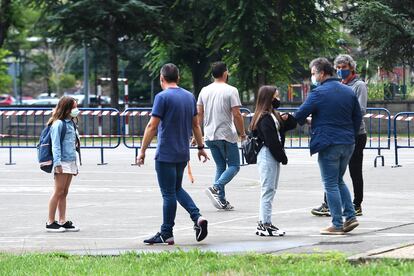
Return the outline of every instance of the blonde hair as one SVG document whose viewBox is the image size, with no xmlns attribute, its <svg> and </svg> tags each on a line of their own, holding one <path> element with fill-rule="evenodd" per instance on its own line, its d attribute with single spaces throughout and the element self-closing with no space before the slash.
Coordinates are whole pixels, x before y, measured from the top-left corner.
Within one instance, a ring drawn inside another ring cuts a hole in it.
<svg viewBox="0 0 414 276">
<path fill-rule="evenodd" d="M 60 120 L 66 119 L 69 115 L 70 114 L 72 109 L 75 102 L 75 99 L 71 97 L 67 96 L 62 96 L 54 109 L 52 113 L 52 115 L 49 119 L 47 125 L 52 125 L 55 121 Z"/>
</svg>

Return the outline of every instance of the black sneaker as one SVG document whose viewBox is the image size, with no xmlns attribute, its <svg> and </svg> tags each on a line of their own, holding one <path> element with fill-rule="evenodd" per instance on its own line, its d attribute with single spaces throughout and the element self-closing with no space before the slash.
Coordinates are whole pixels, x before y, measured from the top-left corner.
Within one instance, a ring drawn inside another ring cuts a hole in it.
<svg viewBox="0 0 414 276">
<path fill-rule="evenodd" d="M 73 225 L 72 221 L 66 221 L 65 223 L 60 226 L 66 229 L 65 230 L 65 231 L 70 232 L 76 232 L 80 231 L 80 229 Z"/>
<path fill-rule="evenodd" d="M 228 211 L 230 211 L 234 209 L 234 205 L 233 207 L 227 200 L 219 200 L 220 205 L 220 209 Z"/>
<path fill-rule="evenodd" d="M 362 215 L 362 210 L 361 206 L 358 206 L 354 205 L 355 213 L 356 216 L 362 216 L 363 214 Z"/>
<path fill-rule="evenodd" d="M 323 202 L 321 206 L 317 208 L 313 208 L 311 211 L 312 214 L 316 216 L 331 216 L 329 208 L 327 204 Z"/>
<path fill-rule="evenodd" d="M 56 222 L 58 221 L 54 221 L 54 222 L 50 224 L 46 223 L 46 231 L 49 232 L 56 232 L 54 233 L 60 232 L 58 233 L 64 232 L 67 230 Z"/>
<path fill-rule="evenodd" d="M 196 233 L 196 240 L 199 242 L 203 240 L 207 237 L 208 231 L 207 229 L 208 221 L 202 217 L 199 217 L 196 224 L 194 225 L 194 229 Z"/>
<path fill-rule="evenodd" d="M 152 237 L 143 241 L 145 242 L 143 243 L 151 245 L 154 244 L 161 244 L 174 245 L 174 238 L 172 234 L 170 235 L 163 235 L 159 232 Z"/>
<path fill-rule="evenodd" d="M 259 222 L 256 229 L 256 235 L 263 236 L 283 236 L 285 235 L 285 231 L 283 231 L 272 224 L 264 224 L 260 222 Z"/>
<path fill-rule="evenodd" d="M 207 196 L 209 197 L 213 205 L 218 209 L 222 209 L 222 205 L 220 203 L 219 197 L 219 193 L 217 189 L 213 186 L 211 187 L 209 187 L 206 191 Z"/>
</svg>

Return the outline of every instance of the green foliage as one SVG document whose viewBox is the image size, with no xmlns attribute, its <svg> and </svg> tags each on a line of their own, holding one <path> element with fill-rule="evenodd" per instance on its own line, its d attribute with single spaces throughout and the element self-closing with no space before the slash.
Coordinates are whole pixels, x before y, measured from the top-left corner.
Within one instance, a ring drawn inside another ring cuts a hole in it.
<svg viewBox="0 0 414 276">
<path fill-rule="evenodd" d="M 52 91 L 60 91 L 64 92 L 63 90 L 67 89 L 72 88 L 75 86 L 76 80 L 75 76 L 71 74 L 65 74 L 58 76 L 54 74 L 53 73 L 50 79 L 52 83 L 51 87 L 52 89 Z"/>
<path fill-rule="evenodd" d="M 363 47 L 371 57 L 381 65 L 387 69 L 391 69 L 393 66 L 404 63 L 414 65 L 414 28 L 414 1 L 410 0 L 360 0 L 356 9 L 352 14 L 351 19 L 347 22 L 348 27 L 352 30 L 352 34 L 356 35 L 360 40 Z"/>
<path fill-rule="evenodd" d="M 346 256 L 339 254 L 320 254 L 296 255 L 288 254 L 282 255 L 260 254 L 223 255 L 210 252 L 191 251 L 189 252 L 178 251 L 174 252 L 150 253 L 139 254 L 129 253 L 119 256 L 73 256 L 61 253 L 44 254 L 0 255 L 0 275 L 25 275 L 30 267 L 30 274 L 39 275 L 176 275 L 313 275 L 412 275 L 414 271 L 414 263 L 395 260 L 386 260 L 357 265 L 353 265 L 346 261 Z"/>
<path fill-rule="evenodd" d="M 371 82 L 367 84 L 368 92 L 368 100 L 384 100 L 384 84 L 381 82 L 375 83 Z"/>
<path fill-rule="evenodd" d="M 1 48 L 0 49 L 0 93 L 9 93 L 10 91 L 10 87 L 12 79 L 11 78 L 7 73 L 7 66 L 4 61 L 3 61 L 6 56 L 10 54 L 10 52 Z"/>
</svg>

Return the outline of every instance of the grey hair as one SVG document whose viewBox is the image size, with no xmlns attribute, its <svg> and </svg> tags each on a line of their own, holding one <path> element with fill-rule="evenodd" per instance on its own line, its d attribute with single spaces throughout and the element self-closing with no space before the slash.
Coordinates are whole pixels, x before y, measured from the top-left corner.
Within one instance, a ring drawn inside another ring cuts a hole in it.
<svg viewBox="0 0 414 276">
<path fill-rule="evenodd" d="M 356 69 L 356 63 L 353 58 L 349 55 L 345 54 L 340 54 L 335 58 L 334 63 L 335 67 L 340 64 L 345 64 L 349 65 L 350 69 L 355 71 Z"/>
<path fill-rule="evenodd" d="M 316 71 L 319 72 L 323 71 L 324 73 L 328 75 L 333 76 L 335 71 L 331 63 L 326 58 L 320 57 L 321 58 L 317 58 L 311 61 L 309 65 L 309 68 L 312 69 L 312 67 L 315 67 Z"/>
</svg>

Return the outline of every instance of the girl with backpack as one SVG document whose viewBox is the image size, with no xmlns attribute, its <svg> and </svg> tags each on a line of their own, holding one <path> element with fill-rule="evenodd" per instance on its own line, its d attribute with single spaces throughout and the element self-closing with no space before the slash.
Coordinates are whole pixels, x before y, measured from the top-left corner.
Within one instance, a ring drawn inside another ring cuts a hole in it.
<svg viewBox="0 0 414 276">
<path fill-rule="evenodd" d="M 258 138 L 259 146 L 259 150 L 257 158 L 257 162 L 260 176 L 261 190 L 259 217 L 259 221 L 256 230 L 256 235 L 263 236 L 282 236 L 286 233 L 272 224 L 272 203 L 277 189 L 280 172 L 280 163 L 286 165 L 288 160 L 284 150 L 285 132 L 296 127 L 296 122 L 292 116 L 287 114 L 282 117 L 276 109 L 280 106 L 279 92 L 276 86 L 262 86 L 259 90 L 254 114 L 250 126 L 250 130 L 254 136 Z"/>
<path fill-rule="evenodd" d="M 54 179 L 55 185 L 54 192 L 49 201 L 49 217 L 46 226 L 47 232 L 76 232 L 80 230 L 70 221 L 66 220 L 66 199 L 73 176 L 78 175 L 78 165 L 76 153 L 80 148 L 80 142 L 74 120 L 79 113 L 75 99 L 64 95 L 59 101 L 52 114 L 47 124 L 51 126 L 50 131 L 52 145 L 53 165 Z M 57 208 L 59 211 L 59 221 L 54 220 Z M 61 136 L 65 135 L 61 141 Z"/>
</svg>

